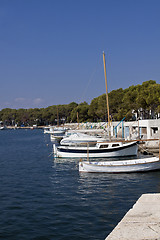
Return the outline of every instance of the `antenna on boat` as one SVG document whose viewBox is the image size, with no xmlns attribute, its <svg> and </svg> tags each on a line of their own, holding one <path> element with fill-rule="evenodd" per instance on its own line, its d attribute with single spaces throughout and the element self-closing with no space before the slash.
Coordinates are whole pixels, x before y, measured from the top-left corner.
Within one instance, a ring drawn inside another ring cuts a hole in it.
<svg viewBox="0 0 160 240">
<path fill-rule="evenodd" d="M 109 108 L 108 93 L 107 81 L 106 70 L 106 69 L 105 54 L 103 50 L 103 56 L 104 70 L 105 79 L 106 91 L 106 98 L 107 106 L 108 120 L 108 125 L 110 128 L 110 119 Z"/>
</svg>

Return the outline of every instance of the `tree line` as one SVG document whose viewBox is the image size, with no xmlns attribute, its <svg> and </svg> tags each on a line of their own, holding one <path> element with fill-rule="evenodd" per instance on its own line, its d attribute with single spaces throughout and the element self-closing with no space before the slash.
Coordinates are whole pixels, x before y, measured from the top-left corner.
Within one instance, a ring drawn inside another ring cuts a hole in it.
<svg viewBox="0 0 160 240">
<path fill-rule="evenodd" d="M 55 125 L 64 123 L 77 122 L 77 115 L 79 122 L 87 122 L 108 121 L 107 113 L 106 98 L 106 94 L 103 94 L 93 99 L 90 104 L 85 102 L 78 104 L 73 102 L 69 104 L 59 105 L 55 105 L 44 108 L 17 109 L 5 108 L 0 111 L 0 121 L 7 125 L 13 125 L 18 124 L 19 126 L 23 124 L 24 126 L 30 125 L 30 126 L 35 124 L 40 125 Z M 160 84 L 157 84 L 155 80 L 150 80 L 142 83 L 142 85 L 133 85 L 128 88 L 124 89 L 120 88 L 116 90 L 111 91 L 108 95 L 109 101 L 110 114 L 112 121 L 120 121 L 124 116 L 126 120 L 133 120 L 133 110 L 139 115 L 140 108 L 145 114 L 146 118 L 151 118 L 150 111 L 154 112 L 154 116 L 157 116 L 160 111 Z"/>
</svg>

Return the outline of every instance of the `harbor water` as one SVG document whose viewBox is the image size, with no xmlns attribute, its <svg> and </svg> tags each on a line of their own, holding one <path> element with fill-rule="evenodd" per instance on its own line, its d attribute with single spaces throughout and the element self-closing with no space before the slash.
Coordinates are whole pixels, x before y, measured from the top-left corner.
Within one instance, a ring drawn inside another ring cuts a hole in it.
<svg viewBox="0 0 160 240">
<path fill-rule="evenodd" d="M 42 130 L 8 130 L 0 131 L 0 229 L 0 239 L 7 240 L 82 240 L 103 240 L 113 229 L 125 214 L 142 194 L 147 193 L 160 193 L 160 172 L 156 172 L 125 174 L 99 174 L 79 173 L 78 168 L 78 160 L 72 159 L 54 159 L 52 154 L 53 148 L 48 135 L 45 135 Z"/>
</svg>

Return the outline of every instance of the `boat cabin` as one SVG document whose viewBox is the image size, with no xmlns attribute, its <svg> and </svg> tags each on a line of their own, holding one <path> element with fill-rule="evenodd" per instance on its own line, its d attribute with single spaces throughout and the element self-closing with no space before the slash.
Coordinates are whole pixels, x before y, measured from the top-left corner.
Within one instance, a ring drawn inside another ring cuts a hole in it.
<svg viewBox="0 0 160 240">
<path fill-rule="evenodd" d="M 113 142 L 114 143 L 111 142 L 109 143 L 97 143 L 97 147 L 100 148 L 111 148 L 118 147 L 122 146 L 122 142 L 115 142 L 117 143 Z"/>
</svg>

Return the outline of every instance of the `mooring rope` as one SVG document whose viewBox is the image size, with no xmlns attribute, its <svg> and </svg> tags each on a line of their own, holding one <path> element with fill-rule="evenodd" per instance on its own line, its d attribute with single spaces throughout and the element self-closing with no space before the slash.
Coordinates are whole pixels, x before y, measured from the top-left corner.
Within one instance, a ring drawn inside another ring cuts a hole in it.
<svg viewBox="0 0 160 240">
<path fill-rule="evenodd" d="M 137 143 L 138 147 L 142 149 L 142 150 L 150 155 L 156 156 L 151 152 L 150 152 L 146 149 L 145 149 Z"/>
</svg>

